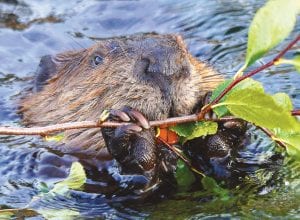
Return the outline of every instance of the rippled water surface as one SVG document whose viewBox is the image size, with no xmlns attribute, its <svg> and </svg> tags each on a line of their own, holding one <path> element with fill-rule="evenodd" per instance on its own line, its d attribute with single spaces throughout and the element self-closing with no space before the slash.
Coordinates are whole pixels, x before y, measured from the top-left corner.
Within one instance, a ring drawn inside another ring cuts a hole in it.
<svg viewBox="0 0 300 220">
<path fill-rule="evenodd" d="M 18 101 L 22 92 L 31 86 L 31 81 L 41 56 L 90 46 L 96 38 L 102 38 L 146 32 L 171 33 L 181 33 L 193 55 L 208 62 L 227 77 L 231 77 L 243 63 L 246 46 L 247 29 L 254 13 L 265 1 L 253 0 L 188 0 L 184 1 L 180 0 L 150 1 L 151 0 L 123 1 L 81 0 L 71 1 L 44 0 L 0 0 L 0 123 L 4 125 L 20 125 L 20 119 L 17 113 Z M 274 190 L 268 193 L 253 194 L 244 189 L 232 191 L 232 197 L 228 200 L 213 199 L 208 195 L 183 194 L 159 202 L 143 204 L 127 204 L 109 201 L 102 195 L 97 193 L 73 191 L 68 197 L 59 197 L 41 201 L 33 206 L 78 211 L 82 218 L 95 217 L 113 219 L 123 218 L 128 219 L 188 219 L 273 218 L 300 219 L 300 167 L 294 162 L 286 161 L 279 175 L 280 179 Z M 0 208 L 24 208 L 38 192 L 37 185 L 44 181 L 50 185 L 66 176 L 71 163 L 77 160 L 76 157 L 53 152 L 43 146 L 44 144 L 38 137 L 2 136 L 0 140 Z M 263 82 L 268 92 L 274 93 L 278 91 L 286 92 L 292 97 L 295 107 L 300 108 L 300 77 L 291 66 L 273 68 L 254 77 Z M 261 148 L 271 146 L 270 142 L 261 136 L 251 145 Z M 259 62 L 267 61 L 278 51 L 274 50 L 270 55 Z M 299 22 L 291 38 L 300 30 Z M 53 178 L 48 177 L 53 171 Z M 262 172 L 262 178 L 267 174 Z M 39 216 L 34 219 L 43 218 Z"/>
</svg>

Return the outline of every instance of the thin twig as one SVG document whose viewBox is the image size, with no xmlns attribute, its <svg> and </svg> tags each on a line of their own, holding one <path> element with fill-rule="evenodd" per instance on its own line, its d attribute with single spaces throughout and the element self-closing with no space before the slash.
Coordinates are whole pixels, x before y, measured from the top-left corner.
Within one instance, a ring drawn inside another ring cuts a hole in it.
<svg viewBox="0 0 300 220">
<path fill-rule="evenodd" d="M 294 116 L 300 116 L 300 110 L 298 109 L 296 110 L 292 110 L 291 114 Z"/>
<path fill-rule="evenodd" d="M 273 140 L 282 147 L 286 149 L 287 149 L 287 145 L 283 142 L 273 137 L 275 137 L 275 134 L 274 134 L 269 130 L 265 128 L 258 126 L 257 127 L 261 130 L 266 134 Z"/>
<path fill-rule="evenodd" d="M 171 145 L 161 138 L 159 137 L 156 138 L 163 143 L 165 147 L 166 147 L 176 154 L 181 160 L 182 158 L 182 162 L 183 160 L 184 162 L 191 170 L 200 175 L 203 177 L 207 176 L 206 175 L 194 167 L 193 166 L 189 159 L 184 156 L 183 153 L 179 152 L 177 148 Z"/>
</svg>

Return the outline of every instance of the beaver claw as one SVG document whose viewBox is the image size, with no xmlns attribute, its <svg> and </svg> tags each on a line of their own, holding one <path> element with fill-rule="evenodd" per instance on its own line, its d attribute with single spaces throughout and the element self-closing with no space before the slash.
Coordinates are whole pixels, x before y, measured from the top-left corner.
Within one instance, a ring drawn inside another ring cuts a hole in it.
<svg viewBox="0 0 300 220">
<path fill-rule="evenodd" d="M 149 129 L 150 127 L 150 125 L 148 121 L 143 114 L 138 111 L 126 106 L 120 110 L 114 110 L 114 109 L 109 111 L 109 120 L 124 122 L 129 122 L 131 121 L 137 124 L 133 125 L 127 126 L 128 129 L 133 131 L 137 131 L 138 132 L 142 130 L 142 128 L 145 129 Z M 141 129 L 137 128 L 140 127 L 141 127 Z"/>
</svg>

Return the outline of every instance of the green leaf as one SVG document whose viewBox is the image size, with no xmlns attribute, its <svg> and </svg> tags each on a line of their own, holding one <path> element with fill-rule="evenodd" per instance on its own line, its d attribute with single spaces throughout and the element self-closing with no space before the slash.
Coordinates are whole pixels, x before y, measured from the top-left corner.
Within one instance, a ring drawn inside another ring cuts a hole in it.
<svg viewBox="0 0 300 220">
<path fill-rule="evenodd" d="M 214 90 L 212 93 L 211 98 L 211 100 L 213 100 L 219 96 L 225 88 L 229 86 L 229 84 L 234 80 L 232 79 L 228 79 L 218 85 Z"/>
<path fill-rule="evenodd" d="M 86 181 L 86 175 L 84 169 L 80 163 L 78 162 L 74 162 L 71 167 L 69 176 L 64 180 L 55 184 L 53 189 L 49 192 L 60 194 L 64 194 L 68 189 L 75 189 L 73 190 L 81 189 L 81 188 Z"/>
<path fill-rule="evenodd" d="M 242 89 L 249 88 L 254 89 L 258 91 L 264 92 L 264 89 L 261 83 L 252 79 L 253 78 L 247 78 L 238 84 L 222 98 L 220 102 L 224 101 L 228 95 L 234 91 L 240 90 Z M 211 100 L 213 100 L 230 84 L 233 80 L 234 79 L 229 79 L 220 84 L 213 92 L 211 98 Z M 213 109 L 214 113 L 216 113 L 217 114 L 219 118 L 230 114 L 230 113 L 226 106 L 220 106 Z"/>
<path fill-rule="evenodd" d="M 276 103 L 284 109 L 287 109 L 285 110 L 289 111 L 293 110 L 293 105 L 291 100 L 289 96 L 285 93 L 277 93 L 273 95 L 273 98 Z"/>
<path fill-rule="evenodd" d="M 207 191 L 220 198 L 221 200 L 226 201 L 230 199 L 229 191 L 225 189 L 224 189 L 218 185 L 216 181 L 213 178 L 206 176 L 202 178 L 201 181 L 202 184 L 204 189 Z"/>
<path fill-rule="evenodd" d="M 197 121 L 196 126 L 191 135 L 190 135 L 185 138 L 186 142 L 188 140 L 196 139 L 195 138 L 203 136 L 215 134 L 216 133 L 218 128 L 218 124 L 216 122 L 206 121 L 201 121 L 203 122 L 198 122 Z"/>
<path fill-rule="evenodd" d="M 298 159 L 299 161 L 300 157 L 300 132 L 285 132 L 279 129 L 274 129 L 273 131 L 277 139 L 278 139 L 283 142 L 287 145 L 287 151 L 288 155 L 292 156 Z"/>
<path fill-rule="evenodd" d="M 59 142 L 63 140 L 64 138 L 64 133 L 61 133 L 56 135 L 50 136 L 46 136 L 44 139 L 49 142 L 54 141 L 55 142 Z"/>
<path fill-rule="evenodd" d="M 20 219 L 20 218 L 24 219 L 26 217 L 33 217 L 38 215 L 39 214 L 35 211 L 31 209 L 23 208 L 19 208 L 21 209 L 4 209 L 0 210 L 0 220 L 16 219 Z"/>
<path fill-rule="evenodd" d="M 70 173 L 68 177 L 65 179 L 55 184 L 53 188 L 50 191 L 49 188 L 45 183 L 41 182 L 38 187 L 38 188 L 41 193 L 36 196 L 34 196 L 30 202 L 31 203 L 36 203 L 41 200 L 45 198 L 51 198 L 55 196 L 57 195 L 55 194 L 63 195 L 65 196 L 67 192 L 71 189 L 77 190 L 81 189 L 81 188 L 86 181 L 86 175 L 84 169 L 80 163 L 78 162 L 73 162 L 70 169 Z"/>
<path fill-rule="evenodd" d="M 252 79 L 252 78 L 248 78 L 244 80 L 237 84 L 232 91 L 240 90 L 245 89 L 252 89 L 260 92 L 264 92 L 264 88 L 262 84 L 258 81 Z"/>
<path fill-rule="evenodd" d="M 225 88 L 227 88 L 229 84 L 234 80 L 232 79 L 228 79 L 223 82 L 218 86 L 215 89 L 212 93 L 211 100 L 213 100 L 219 96 Z M 213 109 L 214 112 L 219 118 L 229 114 L 229 112 L 226 106 L 221 106 Z M 225 99 L 226 96 L 222 98 L 221 101 Z"/>
<path fill-rule="evenodd" d="M 42 193 L 48 193 L 50 190 L 48 186 L 45 182 L 40 182 L 38 186 L 38 190 Z"/>
<path fill-rule="evenodd" d="M 177 133 L 179 136 L 184 137 L 183 140 L 183 142 L 194 139 L 201 136 L 211 135 L 216 133 L 218 128 L 218 124 L 216 122 L 206 121 L 203 121 L 194 123 L 179 124 L 175 126 L 169 128 L 171 130 Z"/>
<path fill-rule="evenodd" d="M 292 59 L 285 59 L 283 58 L 279 59 L 276 63 L 275 61 L 275 65 L 284 64 L 294 65 L 294 66 L 299 73 L 300 73 L 300 56 L 298 56 L 300 55 L 296 56 Z"/>
<path fill-rule="evenodd" d="M 300 0 L 269 0 L 266 5 L 259 9 L 254 18 L 249 29 L 248 38 L 247 51 L 245 65 L 248 66 L 252 64 L 288 36 L 295 26 L 297 14 L 299 13 L 300 9 Z"/>
<path fill-rule="evenodd" d="M 15 216 L 14 212 L 10 211 L 2 210 L 0 210 L 0 220 L 4 220 L 13 219 L 14 215 Z"/>
<path fill-rule="evenodd" d="M 169 127 L 170 130 L 175 132 L 176 133 L 180 136 L 183 137 L 187 137 L 191 135 L 196 126 L 196 123 L 194 122 L 190 123 L 178 124 L 177 125 Z"/>
<path fill-rule="evenodd" d="M 188 190 L 192 183 L 194 183 L 195 179 L 194 175 L 186 165 L 180 158 L 177 163 L 177 168 L 176 170 L 175 177 L 177 181 L 178 186 L 181 191 L 185 191 Z"/>
<path fill-rule="evenodd" d="M 300 126 L 297 120 L 292 116 L 291 117 L 290 111 L 284 108 L 275 101 L 273 97 L 258 90 L 249 88 L 245 89 L 234 91 L 228 95 L 226 100 L 222 103 L 217 104 L 216 106 L 221 105 L 226 105 L 229 110 L 233 115 L 243 119 L 256 125 L 270 129 L 279 128 L 285 131 L 300 131 Z"/>
<path fill-rule="evenodd" d="M 295 66 L 296 70 L 300 73 L 300 56 L 296 56 L 292 61 L 294 66 Z"/>
<path fill-rule="evenodd" d="M 109 118 L 110 112 L 109 110 L 104 110 L 101 114 L 99 118 L 99 122 L 104 122 Z"/>
<path fill-rule="evenodd" d="M 78 211 L 76 211 L 69 209 L 59 209 L 61 210 L 53 209 L 39 209 L 38 212 L 39 213 L 46 219 L 51 220 L 72 220 L 78 218 L 80 214 Z"/>
</svg>

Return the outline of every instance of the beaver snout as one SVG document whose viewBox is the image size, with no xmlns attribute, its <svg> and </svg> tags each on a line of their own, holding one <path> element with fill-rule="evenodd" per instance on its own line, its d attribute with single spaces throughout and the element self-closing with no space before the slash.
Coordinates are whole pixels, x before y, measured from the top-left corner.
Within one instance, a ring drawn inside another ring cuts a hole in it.
<svg viewBox="0 0 300 220">
<path fill-rule="evenodd" d="M 158 60 L 156 61 L 151 61 L 155 59 L 145 58 L 140 59 L 142 60 L 137 61 L 136 65 L 138 68 L 139 74 L 152 75 L 156 74 L 156 75 L 160 74 L 166 77 L 171 79 L 173 75 L 174 76 L 180 77 L 180 76 L 184 77 L 188 77 L 190 74 L 190 68 L 188 65 L 184 65 L 180 63 L 175 66 L 171 66 L 168 68 L 163 61 Z"/>
<path fill-rule="evenodd" d="M 187 58 L 182 55 L 183 54 L 168 54 L 168 56 L 163 54 L 164 49 L 161 51 L 153 52 L 153 54 L 151 54 L 143 55 L 141 59 L 137 62 L 144 68 L 143 72 L 147 75 L 156 74 L 160 74 L 166 77 L 167 77 L 171 78 L 175 76 L 178 77 L 186 77 L 190 76 L 191 70 L 190 65 L 188 62 Z"/>
<path fill-rule="evenodd" d="M 136 67 L 137 73 L 141 74 L 150 75 L 156 75 L 160 74 L 170 79 L 170 80 L 175 77 L 186 77 L 190 76 L 191 72 L 191 63 L 185 46 L 182 41 L 182 39 L 174 36 L 170 36 L 164 39 L 157 38 L 145 38 L 139 42 L 139 51 L 135 50 L 137 57 L 136 63 Z"/>
</svg>

